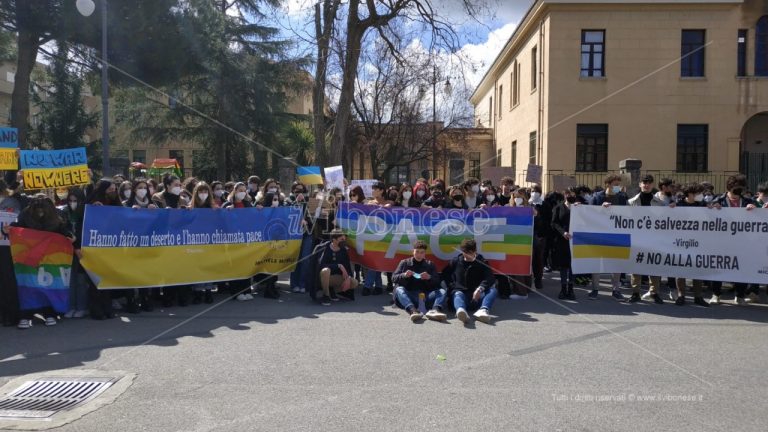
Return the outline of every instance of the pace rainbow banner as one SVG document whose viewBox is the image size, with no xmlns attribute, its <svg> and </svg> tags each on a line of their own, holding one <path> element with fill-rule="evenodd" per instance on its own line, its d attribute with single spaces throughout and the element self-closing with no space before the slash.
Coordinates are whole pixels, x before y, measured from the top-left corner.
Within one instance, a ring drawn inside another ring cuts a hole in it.
<svg viewBox="0 0 768 432">
<path fill-rule="evenodd" d="M 90 184 L 90 175 L 87 165 L 87 159 L 85 148 L 58 150 L 21 150 L 19 163 L 20 169 L 24 170 L 24 185 L 26 190 L 34 190 L 58 188 Z"/>
<path fill-rule="evenodd" d="M 460 253 L 457 249 L 464 238 L 475 238 L 479 251 L 497 274 L 528 275 L 531 271 L 533 224 L 533 212 L 531 208 L 499 207 L 473 210 L 384 207 L 345 203 L 340 204 L 336 217 L 336 223 L 347 234 L 352 260 L 376 271 L 393 271 L 401 260 L 412 256 L 413 244 L 418 240 L 423 240 L 428 244 L 427 258 L 433 261 L 439 270 Z"/>
<path fill-rule="evenodd" d="M 104 206 L 86 206 L 82 239 L 82 264 L 99 289 L 158 287 L 212 282 L 248 278 L 258 273 L 279 273 L 292 271 L 295 267 L 301 245 L 302 208 L 294 207 L 231 209 L 134 209 Z"/>
<path fill-rule="evenodd" d="M 20 306 L 21 310 L 31 310 L 51 306 L 57 313 L 64 313 L 68 310 L 70 277 L 73 254 L 72 242 L 67 238 L 59 234 L 34 230 L 25 228 L 12 227 L 9 233 L 13 263 L 17 282 Z"/>
</svg>

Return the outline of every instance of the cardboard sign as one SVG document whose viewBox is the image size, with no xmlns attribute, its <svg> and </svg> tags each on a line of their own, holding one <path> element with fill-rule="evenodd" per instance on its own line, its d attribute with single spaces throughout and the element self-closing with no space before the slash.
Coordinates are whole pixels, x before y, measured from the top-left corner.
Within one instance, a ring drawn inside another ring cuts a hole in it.
<svg viewBox="0 0 768 432">
<path fill-rule="evenodd" d="M 89 170 L 87 166 L 87 157 L 84 147 L 72 149 L 58 150 L 43 150 L 21 151 L 19 163 L 20 169 L 24 170 L 23 176 L 25 189 L 32 190 L 59 188 L 89 184 L 91 180 Z"/>
<path fill-rule="evenodd" d="M 528 164 L 526 175 L 526 182 L 531 183 L 541 184 L 542 179 L 543 167 L 539 165 Z"/>
<path fill-rule="evenodd" d="M 553 178 L 553 184 L 552 189 L 553 191 L 562 192 L 566 190 L 570 187 L 574 187 L 578 184 L 575 176 L 563 175 L 554 175 Z"/>
<path fill-rule="evenodd" d="M 18 145 L 18 130 L 15 128 L 0 128 L 0 170 L 14 170 L 18 169 L 18 164 L 19 164 L 17 151 Z"/>
</svg>

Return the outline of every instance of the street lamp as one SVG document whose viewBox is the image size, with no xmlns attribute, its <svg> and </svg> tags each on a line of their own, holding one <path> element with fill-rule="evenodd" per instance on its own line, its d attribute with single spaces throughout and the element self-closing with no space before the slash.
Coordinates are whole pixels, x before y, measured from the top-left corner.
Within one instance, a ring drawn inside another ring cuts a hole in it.
<svg viewBox="0 0 768 432">
<path fill-rule="evenodd" d="M 108 77 L 108 56 L 107 52 L 108 48 L 107 41 L 107 0 L 100 0 L 102 37 L 102 65 L 101 78 L 102 96 L 102 163 L 103 175 L 109 175 L 111 171 L 110 162 L 109 127 L 109 110 Z M 81 15 L 88 17 L 93 14 L 95 8 L 95 4 L 93 0 L 76 0 L 76 8 Z"/>
</svg>

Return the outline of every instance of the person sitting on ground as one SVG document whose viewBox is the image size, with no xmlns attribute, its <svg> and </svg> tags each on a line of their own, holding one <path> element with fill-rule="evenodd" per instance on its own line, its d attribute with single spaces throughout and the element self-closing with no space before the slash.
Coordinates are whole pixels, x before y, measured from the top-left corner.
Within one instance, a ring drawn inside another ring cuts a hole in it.
<svg viewBox="0 0 768 432">
<path fill-rule="evenodd" d="M 465 324 L 469 321 L 468 311 L 477 310 L 473 315 L 477 320 L 486 323 L 491 322 L 490 310 L 498 294 L 497 290 L 494 284 L 494 277 L 490 267 L 482 256 L 477 253 L 477 246 L 474 239 L 464 239 L 460 246 L 461 253 L 451 261 L 442 272 L 442 277 L 450 292 L 449 298 L 452 298 L 457 318 Z"/>
<path fill-rule="evenodd" d="M 425 315 L 429 320 L 445 321 L 447 317 L 443 312 L 445 305 L 447 291 L 439 286 L 440 280 L 435 265 L 430 261 L 425 259 L 426 255 L 427 245 L 424 241 L 418 240 L 413 247 L 413 257 L 402 260 L 393 274 L 393 281 L 396 286 L 394 293 L 396 305 L 407 311 L 412 321 L 417 322 L 423 319 L 422 313 L 419 309 L 419 297 L 422 292 L 425 296 L 425 308 L 431 308 Z"/>
<path fill-rule="evenodd" d="M 346 244 L 346 236 L 342 230 L 338 229 L 333 229 L 330 234 L 331 240 L 319 256 L 320 284 L 323 291 L 323 296 L 320 303 L 324 306 L 330 306 L 331 301 L 339 301 L 336 292 L 351 300 L 354 300 L 354 291 L 358 284 L 356 279 L 352 277 L 353 272 Z"/>
</svg>

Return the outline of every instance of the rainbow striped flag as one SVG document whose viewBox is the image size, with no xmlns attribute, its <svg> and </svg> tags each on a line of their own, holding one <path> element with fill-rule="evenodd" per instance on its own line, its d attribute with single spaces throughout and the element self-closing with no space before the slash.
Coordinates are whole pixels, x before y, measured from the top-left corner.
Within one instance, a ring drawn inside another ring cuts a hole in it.
<svg viewBox="0 0 768 432">
<path fill-rule="evenodd" d="M 323 185 L 324 183 L 321 173 L 320 167 L 316 166 L 310 166 L 306 167 L 297 167 L 297 174 L 298 180 L 302 183 L 306 185 Z"/>
<path fill-rule="evenodd" d="M 453 258 L 459 255 L 459 246 L 464 239 L 471 238 L 476 240 L 479 252 L 497 274 L 516 275 L 530 275 L 531 264 L 533 229 L 533 210 L 526 207 L 499 207 L 473 210 L 409 208 L 395 207 L 389 208 L 344 202 L 339 206 L 336 216 L 336 223 L 346 234 L 352 260 L 368 268 L 378 271 L 393 271 L 401 260 L 412 256 L 413 244 L 418 240 L 424 240 L 428 245 L 427 256 L 440 270 Z"/>
<path fill-rule="evenodd" d="M 17 282 L 21 310 L 31 310 L 51 306 L 57 313 L 65 313 L 69 307 L 69 291 L 71 267 L 73 259 L 73 247 L 71 241 L 60 234 L 40 231 L 24 228 L 12 227 L 9 234 L 11 245 L 11 250 Z"/>
<path fill-rule="evenodd" d="M 629 259 L 631 250 L 631 234 L 574 232 L 572 237 L 573 251 L 573 258 L 580 259 Z"/>
</svg>

